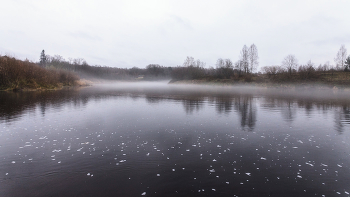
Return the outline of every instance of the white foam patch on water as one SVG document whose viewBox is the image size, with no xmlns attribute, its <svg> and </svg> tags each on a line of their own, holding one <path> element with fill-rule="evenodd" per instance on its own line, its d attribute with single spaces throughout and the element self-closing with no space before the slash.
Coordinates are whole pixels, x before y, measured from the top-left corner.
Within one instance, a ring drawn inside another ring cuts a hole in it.
<svg viewBox="0 0 350 197">
<path fill-rule="evenodd" d="M 144 195 L 142 196 L 146 195 L 146 192 L 144 192 L 140 195 Z"/>
<path fill-rule="evenodd" d="M 312 164 L 307 162 L 304 164 L 306 164 L 312 167 L 315 165 Z"/>
</svg>

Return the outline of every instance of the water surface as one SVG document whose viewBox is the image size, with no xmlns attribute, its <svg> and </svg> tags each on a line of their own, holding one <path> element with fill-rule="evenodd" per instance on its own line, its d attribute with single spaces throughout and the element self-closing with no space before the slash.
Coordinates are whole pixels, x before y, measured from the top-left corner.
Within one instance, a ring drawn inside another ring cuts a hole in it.
<svg viewBox="0 0 350 197">
<path fill-rule="evenodd" d="M 216 87 L 210 89 L 199 86 L 181 86 L 151 83 L 141 84 L 100 85 L 79 89 L 37 92 L 0 93 L 0 196 L 254 196 L 349 196 L 350 188 L 350 102 L 346 94 L 329 91 L 322 92 L 311 90 L 270 91 L 262 89 Z"/>
</svg>

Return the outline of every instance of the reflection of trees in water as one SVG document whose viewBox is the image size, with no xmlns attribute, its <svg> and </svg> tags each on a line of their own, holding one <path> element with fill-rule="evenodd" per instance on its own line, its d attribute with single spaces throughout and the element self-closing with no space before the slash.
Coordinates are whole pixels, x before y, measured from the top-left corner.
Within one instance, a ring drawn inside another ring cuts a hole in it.
<svg viewBox="0 0 350 197">
<path fill-rule="evenodd" d="M 152 104 L 156 104 L 160 102 L 160 101 L 164 99 L 164 98 L 150 96 L 146 96 L 146 99 L 147 103 Z"/>
<path fill-rule="evenodd" d="M 5 122 L 10 122 L 17 119 L 22 116 L 23 113 L 35 113 L 35 108 L 38 107 L 42 115 L 45 116 L 46 109 L 49 107 L 52 107 L 56 109 L 63 107 L 65 103 L 69 100 L 75 103 L 79 103 L 86 104 L 81 98 L 76 96 L 77 91 L 34 91 L 32 92 L 0 92 L 0 120 L 5 120 Z"/>
<path fill-rule="evenodd" d="M 335 118 L 334 123 L 335 121 L 335 127 L 339 134 L 344 132 L 345 125 L 350 125 L 350 106 L 348 105 L 344 105 L 335 110 Z"/>
<path fill-rule="evenodd" d="M 191 99 L 187 100 L 183 100 L 182 102 L 184 106 L 185 110 L 187 114 L 192 114 L 194 110 L 199 111 L 203 106 L 203 100 L 201 99 Z"/>
<path fill-rule="evenodd" d="M 316 110 L 325 114 L 330 113 L 328 112 L 334 113 L 334 118 L 335 128 L 339 133 L 343 132 L 346 125 L 350 125 L 350 103 L 347 101 L 344 102 L 332 100 L 310 100 L 301 98 L 297 99 L 283 98 L 277 98 L 265 97 L 261 105 L 262 108 L 280 112 L 284 120 L 292 122 L 296 118 L 296 114 L 298 109 L 304 109 L 306 116 L 310 117 L 314 114 Z"/>
<path fill-rule="evenodd" d="M 126 90 L 120 91 L 115 90 L 107 91 L 100 90 L 96 91 L 86 90 L 88 91 L 61 90 L 61 91 L 12 92 L 0 92 L 0 120 L 5 120 L 5 122 L 10 122 L 22 116 L 23 113 L 31 113 L 35 114 L 35 109 L 39 109 L 43 117 L 48 108 L 59 109 L 68 105 L 77 109 L 86 106 L 89 101 L 93 100 L 97 102 L 101 102 L 111 97 L 115 98 L 119 97 L 130 98 L 136 100 L 140 98 L 145 98 L 148 104 L 157 104 L 164 100 L 174 101 L 182 104 L 186 113 L 190 114 L 203 108 L 205 103 L 215 106 L 215 109 L 218 114 L 224 113 L 229 114 L 234 110 L 239 115 L 241 126 L 244 130 L 253 131 L 257 120 L 257 112 L 256 99 L 250 95 L 221 94 L 211 95 L 204 93 L 200 94 L 196 93 L 187 93 L 177 92 L 173 93 L 149 92 L 130 92 Z M 341 133 L 350 123 L 350 103 L 347 101 L 324 99 L 290 98 L 274 96 L 262 96 L 259 100 L 260 108 L 273 112 L 276 111 L 281 114 L 284 121 L 291 122 L 295 120 L 297 113 L 304 109 L 307 116 L 312 116 L 315 112 L 330 113 L 334 113 L 334 117 L 335 129 Z"/>
<path fill-rule="evenodd" d="M 169 95 L 157 95 L 151 94 L 153 95 L 149 95 L 145 94 L 147 103 L 152 104 L 157 104 L 164 100 L 167 100 L 178 101 L 182 103 L 187 114 L 192 114 L 195 110 L 198 111 L 202 108 L 204 107 L 204 97 L 200 96 L 196 96 L 194 95 L 190 96 L 186 95 L 182 97 L 175 96 L 173 97 L 169 97 Z"/>
<path fill-rule="evenodd" d="M 240 117 L 242 129 L 250 131 L 254 129 L 256 121 L 256 112 L 257 114 L 256 107 L 256 102 L 252 96 L 244 95 L 216 95 L 214 96 L 208 96 L 207 99 L 210 103 L 215 105 L 215 108 L 218 114 L 226 113 L 227 114 L 232 112 L 234 106 L 235 111 L 237 111 Z M 182 101 L 185 107 L 186 113 L 192 113 L 195 109 L 197 111 L 203 107 L 203 103 L 204 97 L 197 97 L 197 99 L 193 98 L 185 99 Z"/>
<path fill-rule="evenodd" d="M 293 122 L 296 116 L 297 108 L 296 102 L 289 98 L 280 99 L 276 98 L 266 97 L 261 104 L 261 107 L 265 109 L 276 111 L 278 111 L 280 112 L 283 119 L 288 122 Z"/>
<path fill-rule="evenodd" d="M 241 117 L 241 126 L 243 130 L 247 129 L 249 131 L 253 131 L 254 129 L 257 118 L 256 113 L 256 102 L 253 98 L 252 96 L 242 96 L 238 97 L 235 97 L 234 102 L 234 107 Z"/>
<path fill-rule="evenodd" d="M 282 115 L 283 119 L 287 121 L 288 122 L 293 122 L 294 118 L 295 120 L 297 109 L 294 102 L 292 100 L 288 99 L 285 103 L 285 107 L 283 107 L 281 113 L 282 111 Z"/>
<path fill-rule="evenodd" d="M 301 108 L 305 109 L 306 114 L 309 118 L 311 115 L 311 111 L 312 113 L 313 109 L 315 102 L 314 102 L 311 100 L 305 100 L 301 99 L 297 101 L 298 107 Z"/>
<path fill-rule="evenodd" d="M 215 98 L 215 103 L 217 112 L 220 114 L 224 112 L 226 113 L 230 113 L 232 110 L 233 102 L 233 98 L 231 97 L 223 96 L 219 96 Z"/>
</svg>

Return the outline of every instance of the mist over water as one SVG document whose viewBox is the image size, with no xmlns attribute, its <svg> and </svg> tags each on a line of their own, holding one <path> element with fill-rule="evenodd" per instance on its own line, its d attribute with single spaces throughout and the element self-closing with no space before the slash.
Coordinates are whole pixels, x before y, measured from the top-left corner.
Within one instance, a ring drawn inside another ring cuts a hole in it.
<svg viewBox="0 0 350 197">
<path fill-rule="evenodd" d="M 28 92 L 0 92 L 0 196 L 211 196 L 249 196 L 253 195 L 268 196 L 349 196 L 350 168 L 350 104 L 348 93 L 341 90 L 299 87 L 290 90 L 249 87 L 236 87 L 181 85 L 150 82 L 148 83 L 120 83 L 102 84 L 79 89 L 66 89 L 58 91 Z"/>
</svg>

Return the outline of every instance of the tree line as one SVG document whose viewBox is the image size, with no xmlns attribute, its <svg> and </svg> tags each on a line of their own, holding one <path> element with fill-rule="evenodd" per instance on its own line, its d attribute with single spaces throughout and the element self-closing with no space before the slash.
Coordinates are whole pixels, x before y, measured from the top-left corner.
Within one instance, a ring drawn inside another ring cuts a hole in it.
<svg viewBox="0 0 350 197">
<path fill-rule="evenodd" d="M 97 78 L 115 80 L 132 80 L 139 79 L 148 80 L 171 79 L 175 81 L 180 80 L 205 79 L 220 79 L 224 80 L 228 79 L 242 81 L 250 81 L 253 76 L 257 76 L 262 73 L 271 79 L 291 79 L 295 78 L 302 79 L 311 79 L 317 77 L 320 73 L 333 75 L 336 72 L 350 70 L 350 56 L 347 56 L 347 50 L 343 44 L 334 58 L 336 65 L 332 65 L 328 62 L 322 65 L 316 66 L 311 60 L 304 64 L 299 64 L 297 58 L 292 54 L 286 56 L 283 60 L 280 65 L 264 66 L 257 72 L 259 61 L 258 50 L 255 44 L 248 46 L 244 45 L 239 54 L 238 60 L 234 62 L 227 58 L 220 58 L 216 61 L 215 68 L 211 66 L 206 67 L 206 63 L 198 59 L 188 56 L 181 65 L 174 67 L 169 67 L 156 64 L 150 64 L 143 68 L 136 67 L 128 68 L 124 68 L 110 67 L 98 65 L 90 65 L 82 58 L 71 58 L 65 59 L 59 55 L 50 56 L 45 54 L 44 50 L 41 52 L 39 65 L 46 68 L 59 69 L 73 72 L 82 78 Z"/>
<path fill-rule="evenodd" d="M 49 56 L 51 55 L 45 55 L 45 51 L 43 50 L 40 56 L 40 61 L 37 63 L 42 67 L 50 69 L 60 69 L 70 71 L 75 73 L 82 78 L 91 78 L 113 80 L 128 80 L 140 78 L 151 79 L 157 79 L 170 78 L 171 68 L 158 65 L 159 64 L 149 64 L 145 69 L 136 67 L 128 68 L 122 68 L 112 67 L 97 65 L 90 65 L 82 58 L 70 58 L 66 59 L 59 55 Z"/>
<path fill-rule="evenodd" d="M 256 46 L 253 44 L 249 47 L 244 45 L 240 53 L 240 59 L 234 63 L 229 59 L 219 58 L 216 63 L 216 68 L 211 67 L 205 68 L 205 63 L 199 60 L 196 60 L 192 57 L 188 56 L 185 60 L 183 64 L 175 67 L 168 67 L 157 64 L 150 64 L 143 68 L 134 67 L 130 68 L 124 68 L 110 67 L 98 65 L 90 65 L 82 58 L 71 58 L 65 59 L 59 55 L 49 56 L 51 55 L 46 55 L 44 50 L 42 50 L 38 64 L 42 67 L 52 69 L 61 69 L 74 72 L 82 78 L 98 78 L 116 80 L 126 80 L 143 79 L 147 80 L 160 79 L 169 79 L 171 78 L 175 80 L 194 79 L 199 79 L 204 77 L 208 77 L 224 79 L 229 79 L 235 75 L 239 75 L 239 76 L 252 73 L 257 70 L 258 64 L 258 51 Z"/>
<path fill-rule="evenodd" d="M 182 66 L 178 66 L 173 68 L 172 77 L 173 80 L 185 80 L 207 78 L 228 79 L 235 78 L 237 79 L 242 76 L 251 74 L 256 71 L 259 64 L 258 59 L 259 59 L 258 55 L 258 51 L 256 46 L 257 45 L 253 44 L 248 48 L 245 44 L 240 52 L 239 60 L 234 63 L 228 57 L 227 59 L 219 58 L 216 62 L 216 68 L 210 67 L 204 69 L 205 63 L 200 61 L 201 60 L 196 60 L 192 57 L 187 57 Z"/>
<path fill-rule="evenodd" d="M 342 44 L 334 59 L 335 65 L 332 64 L 328 61 L 323 64 L 319 64 L 318 66 L 310 60 L 305 64 L 299 64 L 297 58 L 292 54 L 286 56 L 280 65 L 265 66 L 261 68 L 262 73 L 267 75 L 269 78 L 276 79 L 282 79 L 280 78 L 289 79 L 311 79 L 320 77 L 322 75 L 329 75 L 333 76 L 335 72 L 336 73 L 342 72 L 346 72 L 350 71 L 350 55 L 347 57 L 347 49 Z"/>
</svg>

